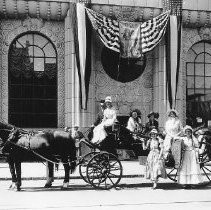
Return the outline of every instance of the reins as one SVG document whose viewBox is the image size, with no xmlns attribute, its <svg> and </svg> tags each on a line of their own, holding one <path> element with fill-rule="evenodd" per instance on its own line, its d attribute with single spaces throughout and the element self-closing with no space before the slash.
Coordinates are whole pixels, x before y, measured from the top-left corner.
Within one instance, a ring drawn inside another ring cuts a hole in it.
<svg viewBox="0 0 211 210">
<path fill-rule="evenodd" d="M 5 144 L 8 143 L 9 143 L 15 146 L 20 148 L 31 152 L 42 159 L 48 162 L 50 162 L 54 164 L 58 164 L 58 162 L 54 161 L 51 160 L 36 152 L 32 149 L 30 147 L 30 140 L 34 133 L 34 132 L 29 132 L 25 133 L 21 133 L 24 134 L 21 136 L 28 135 L 29 144 L 27 145 L 29 145 L 28 148 L 17 144 L 9 140 L 6 141 Z M 63 164 L 68 164 L 74 162 L 74 161 L 67 162 L 59 161 L 60 162 Z"/>
</svg>

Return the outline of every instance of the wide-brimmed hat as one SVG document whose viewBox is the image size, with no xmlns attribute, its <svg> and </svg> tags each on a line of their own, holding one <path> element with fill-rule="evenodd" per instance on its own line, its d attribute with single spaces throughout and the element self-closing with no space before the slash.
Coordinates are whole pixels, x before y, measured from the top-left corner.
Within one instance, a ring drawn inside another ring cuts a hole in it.
<svg viewBox="0 0 211 210">
<path fill-rule="evenodd" d="M 132 116 L 132 113 L 135 112 L 137 113 L 137 116 L 141 117 L 141 111 L 138 109 L 134 109 L 130 111 L 130 116 Z"/>
<path fill-rule="evenodd" d="M 191 130 L 189 131 L 193 132 L 193 130 L 191 126 L 187 125 L 183 128 L 183 132 L 187 131 L 185 130 Z"/>
<path fill-rule="evenodd" d="M 157 112 L 150 112 L 147 116 L 149 119 L 153 114 L 154 116 L 154 118 L 158 119 L 159 117 L 159 113 Z"/>
<path fill-rule="evenodd" d="M 174 110 L 176 109 L 172 109 L 168 111 L 167 116 L 171 115 L 169 114 L 173 112 L 176 116 L 177 118 L 179 115 L 178 111 Z"/>
<path fill-rule="evenodd" d="M 150 132 L 149 134 L 151 135 L 153 133 L 158 134 L 158 133 L 157 129 L 153 128 Z"/>
<path fill-rule="evenodd" d="M 111 104 L 112 101 L 111 96 L 107 96 L 105 99 L 105 102 L 110 102 Z"/>
</svg>

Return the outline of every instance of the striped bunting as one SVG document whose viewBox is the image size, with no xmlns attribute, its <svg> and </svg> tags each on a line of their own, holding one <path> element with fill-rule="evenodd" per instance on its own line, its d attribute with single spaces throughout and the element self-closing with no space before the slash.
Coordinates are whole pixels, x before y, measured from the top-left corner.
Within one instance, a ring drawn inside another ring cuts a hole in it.
<svg viewBox="0 0 211 210">
<path fill-rule="evenodd" d="M 119 38 L 119 23 L 116 21 L 106 17 L 90 9 L 86 8 L 87 13 L 90 20 L 94 29 L 97 30 L 101 40 L 106 47 L 117 52 L 119 52 L 120 47 Z"/>
<path fill-rule="evenodd" d="M 142 48 L 142 52 L 144 53 L 150 51 L 160 42 L 162 38 L 165 33 L 170 13 L 168 10 L 167 12 L 163 13 L 156 17 L 141 24 L 141 37 L 142 41 L 141 42 Z"/>
<path fill-rule="evenodd" d="M 90 9 L 86 8 L 87 13 L 90 20 L 94 29 L 98 32 L 99 35 L 101 40 L 106 47 L 117 52 L 120 52 L 120 35 L 119 22 L 106 17 Z M 141 34 L 136 38 L 141 39 L 140 42 L 139 50 L 141 50 L 140 54 L 143 53 L 147 52 L 153 49 L 160 41 L 165 33 L 166 28 L 169 17 L 170 12 L 168 11 L 156 17 L 141 24 L 140 25 L 141 30 L 140 31 Z M 124 25 L 124 22 L 120 22 L 123 23 Z"/>
</svg>

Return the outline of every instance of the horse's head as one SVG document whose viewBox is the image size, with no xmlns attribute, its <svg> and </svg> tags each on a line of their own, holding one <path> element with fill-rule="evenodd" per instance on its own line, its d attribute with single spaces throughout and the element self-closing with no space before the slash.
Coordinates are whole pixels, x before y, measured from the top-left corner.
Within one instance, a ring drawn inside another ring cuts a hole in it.
<svg viewBox="0 0 211 210">
<path fill-rule="evenodd" d="M 14 129 L 8 130 L 4 130 L 8 132 L 5 132 L 5 136 L 2 139 L 2 143 L 1 145 L 3 154 L 4 153 L 9 153 L 9 152 L 13 145 L 10 143 L 16 143 L 18 140 L 20 136 L 20 134 L 19 130 L 14 127 L 12 128 Z"/>
</svg>

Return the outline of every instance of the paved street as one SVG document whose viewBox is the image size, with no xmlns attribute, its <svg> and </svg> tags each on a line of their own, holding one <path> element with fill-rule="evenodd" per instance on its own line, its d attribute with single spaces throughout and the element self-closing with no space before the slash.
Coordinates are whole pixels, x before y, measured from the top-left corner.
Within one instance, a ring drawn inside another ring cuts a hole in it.
<svg viewBox="0 0 211 210">
<path fill-rule="evenodd" d="M 35 164 L 25 163 L 23 165 L 23 180 L 21 193 L 8 190 L 11 181 L 3 178 L 2 172 L 5 176 L 9 176 L 8 169 L 5 164 L 1 164 L 0 171 L 1 176 L 0 183 L 0 210 L 26 210 L 35 209 L 64 210 L 68 209 L 75 210 L 93 210 L 97 209 L 108 210 L 116 210 L 145 209 L 149 210 L 154 209 L 169 209 L 167 210 L 180 209 L 192 210 L 199 209 L 210 209 L 211 205 L 211 185 L 188 190 L 184 190 L 176 184 L 169 180 L 160 180 L 158 189 L 154 190 L 151 189 L 151 184 L 142 177 L 144 168 L 136 162 L 123 162 L 124 171 L 124 175 L 130 175 L 134 178 L 124 178 L 122 179 L 118 188 L 107 191 L 97 190 L 88 185 L 82 180 L 78 178 L 78 172 L 71 177 L 75 178 L 71 180 L 69 188 L 66 190 L 61 190 L 62 182 L 60 175 L 64 174 L 61 169 L 54 174 L 59 178 L 55 180 L 51 189 L 44 189 L 45 180 L 43 180 L 45 173 L 45 168 L 39 163 Z M 34 177 L 35 181 L 30 179 Z"/>
<path fill-rule="evenodd" d="M 151 190 L 151 184 L 142 178 L 126 178 L 121 180 L 120 189 L 113 189 L 109 191 L 94 190 L 92 187 L 86 185 L 82 180 L 76 179 L 72 180 L 68 189 L 69 190 L 61 190 L 61 180 L 56 180 L 52 188 L 48 189 L 43 188 L 44 180 L 23 181 L 23 188 L 21 192 L 14 192 L 7 189 L 10 183 L 7 181 L 0 181 L 0 209 L 11 210 L 22 209 L 26 210 L 31 209 L 60 209 L 64 210 L 69 209 L 81 209 L 79 210 L 90 209 L 114 210 L 125 209 L 182 209 L 210 209 L 211 205 L 211 186 L 196 189 L 186 190 L 179 188 L 176 184 L 169 181 L 160 183 L 158 190 Z"/>
</svg>

